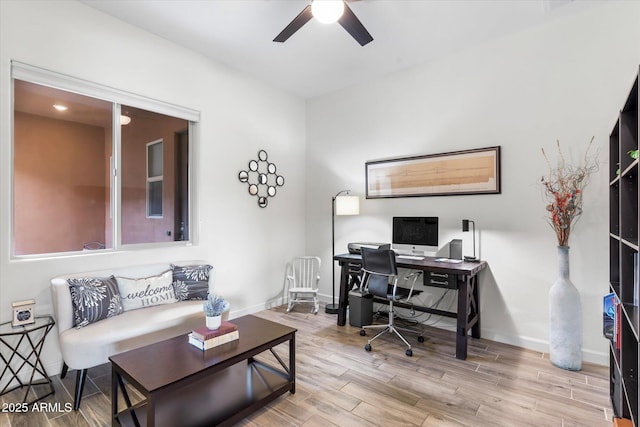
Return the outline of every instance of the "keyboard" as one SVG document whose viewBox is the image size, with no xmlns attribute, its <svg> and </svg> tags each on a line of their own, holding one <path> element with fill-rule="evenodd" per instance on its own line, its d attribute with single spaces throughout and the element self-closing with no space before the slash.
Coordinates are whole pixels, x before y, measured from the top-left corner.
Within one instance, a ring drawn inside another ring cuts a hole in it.
<svg viewBox="0 0 640 427">
<path fill-rule="evenodd" d="M 422 256 L 404 255 L 399 255 L 396 257 L 403 259 L 419 260 L 423 260 L 425 258 Z"/>
<path fill-rule="evenodd" d="M 440 262 L 455 263 L 462 263 L 463 261 L 459 259 L 441 258 L 435 259 L 436 262 Z"/>
</svg>

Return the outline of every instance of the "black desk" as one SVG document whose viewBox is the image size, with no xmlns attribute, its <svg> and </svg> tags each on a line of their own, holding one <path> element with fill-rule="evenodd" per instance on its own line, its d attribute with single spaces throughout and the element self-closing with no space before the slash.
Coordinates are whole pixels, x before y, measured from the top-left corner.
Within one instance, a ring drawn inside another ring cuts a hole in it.
<svg viewBox="0 0 640 427">
<path fill-rule="evenodd" d="M 435 257 L 426 257 L 420 260 L 409 259 L 397 257 L 397 267 L 425 271 L 425 286 L 432 286 L 427 279 L 427 272 L 448 274 L 455 277 L 455 282 L 448 288 L 456 288 L 458 292 L 457 312 L 452 312 L 413 305 L 409 306 L 397 303 L 394 304 L 400 307 L 404 306 L 412 307 L 417 311 L 426 312 L 457 319 L 456 336 L 456 358 L 464 360 L 467 356 L 467 340 L 469 329 L 473 338 L 480 338 L 480 305 L 478 289 L 478 273 L 488 266 L 484 260 L 476 263 L 466 262 L 458 263 L 438 262 Z M 360 254 L 342 254 L 334 256 L 334 260 L 338 262 L 341 268 L 337 326 L 344 326 L 346 322 L 346 316 L 348 301 L 349 283 L 354 284 L 349 280 L 353 278 L 362 262 Z"/>
</svg>

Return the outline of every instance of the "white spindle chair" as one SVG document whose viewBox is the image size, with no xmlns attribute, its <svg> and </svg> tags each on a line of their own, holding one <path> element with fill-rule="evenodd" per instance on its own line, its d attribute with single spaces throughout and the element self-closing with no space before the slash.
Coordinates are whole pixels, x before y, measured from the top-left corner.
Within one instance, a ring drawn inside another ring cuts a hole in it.
<svg viewBox="0 0 640 427">
<path fill-rule="evenodd" d="M 285 278 L 288 300 L 287 312 L 291 311 L 293 307 L 296 303 L 313 303 L 313 313 L 317 314 L 319 307 L 318 292 L 319 274 L 321 261 L 319 257 L 313 256 L 301 256 L 293 258 L 287 265 Z"/>
</svg>

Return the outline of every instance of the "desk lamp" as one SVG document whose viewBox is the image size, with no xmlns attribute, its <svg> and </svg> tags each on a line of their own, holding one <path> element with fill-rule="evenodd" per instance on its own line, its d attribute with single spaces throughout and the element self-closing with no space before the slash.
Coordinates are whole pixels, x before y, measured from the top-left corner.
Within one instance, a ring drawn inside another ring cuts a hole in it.
<svg viewBox="0 0 640 427">
<path fill-rule="evenodd" d="M 342 190 L 335 195 L 332 199 L 332 256 L 331 260 L 332 268 L 332 304 L 327 304 L 324 311 L 329 314 L 338 314 L 338 306 L 335 302 L 335 263 L 333 259 L 335 255 L 335 228 L 334 224 L 336 215 L 359 215 L 359 196 L 349 196 L 350 190 Z"/>
<path fill-rule="evenodd" d="M 462 222 L 462 231 L 464 232 L 468 232 L 469 230 L 469 223 L 473 224 L 472 225 L 473 235 L 473 256 L 464 256 L 464 261 L 471 262 L 476 262 L 480 261 L 476 258 L 475 248 L 476 244 L 475 243 L 475 223 L 473 220 L 463 219 Z"/>
</svg>

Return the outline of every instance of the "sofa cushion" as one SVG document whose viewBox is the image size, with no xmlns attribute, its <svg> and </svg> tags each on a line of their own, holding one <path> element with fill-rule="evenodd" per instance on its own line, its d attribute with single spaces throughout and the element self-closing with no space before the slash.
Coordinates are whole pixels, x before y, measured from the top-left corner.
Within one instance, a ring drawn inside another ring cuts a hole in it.
<svg viewBox="0 0 640 427">
<path fill-rule="evenodd" d="M 168 304 L 177 302 L 172 282 L 173 273 L 169 270 L 160 275 L 134 279 L 135 278 L 116 277 L 122 304 L 125 311 L 158 305 Z"/>
<path fill-rule="evenodd" d="M 207 264 L 189 265 L 180 266 L 171 264 L 171 268 L 173 273 L 173 284 L 176 297 L 179 301 L 188 300 L 206 300 L 209 289 L 209 281 L 210 271 L 213 267 Z"/>
<path fill-rule="evenodd" d="M 206 324 L 201 301 L 186 301 L 173 304 L 158 305 L 139 310 L 127 311 L 106 321 L 93 323 L 86 327 L 80 329 L 72 328 L 59 333 L 59 343 L 64 361 L 70 369 L 83 369 L 109 362 L 109 356 L 167 339 L 179 335 L 184 335 L 186 345 L 188 333 L 197 328 Z"/>
<path fill-rule="evenodd" d="M 68 280 L 69 288 L 71 295 L 73 310 L 74 321 L 76 328 L 81 328 L 98 321 L 121 314 L 123 310 L 117 283 L 114 276 L 108 277 L 97 277 L 75 278 Z"/>
</svg>

